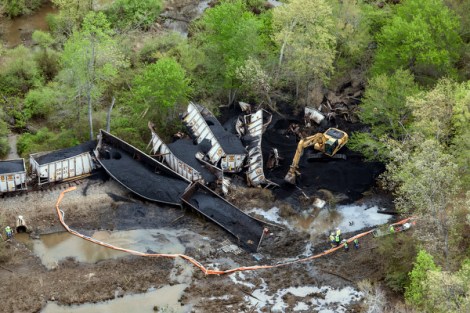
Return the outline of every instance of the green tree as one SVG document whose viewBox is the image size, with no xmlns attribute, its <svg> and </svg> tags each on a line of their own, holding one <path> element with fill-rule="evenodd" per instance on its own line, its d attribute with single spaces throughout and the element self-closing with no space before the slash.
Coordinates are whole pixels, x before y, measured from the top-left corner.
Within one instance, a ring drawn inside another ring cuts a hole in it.
<svg viewBox="0 0 470 313">
<path fill-rule="evenodd" d="M 158 119 L 158 122 L 163 123 L 167 119 L 168 113 L 178 104 L 182 104 L 186 102 L 191 92 L 190 81 L 186 77 L 184 69 L 173 59 L 165 57 L 152 64 L 146 66 L 143 72 L 135 77 L 133 87 L 133 91 L 136 96 L 136 100 L 145 103 L 145 106 L 139 114 L 150 111 L 150 115 L 153 120 Z"/>
<path fill-rule="evenodd" d="M 14 17 L 25 14 L 29 14 L 33 11 L 40 7 L 42 0 L 0 0 L 0 13 L 3 11 L 6 15 L 10 17 Z"/>
<path fill-rule="evenodd" d="M 423 304 L 427 312 L 444 313 L 462 313 L 470 311 L 470 259 L 468 259 L 463 262 L 460 270 L 455 273 L 435 270 L 429 271 L 427 275 L 427 279 L 423 282 L 423 286 L 426 291 L 426 300 Z"/>
<path fill-rule="evenodd" d="M 457 86 L 454 94 L 455 98 L 455 105 L 453 105 L 453 110 L 451 122 L 454 133 L 452 138 L 450 147 L 452 153 L 455 157 L 456 161 L 459 165 L 460 176 L 462 179 L 463 185 L 468 188 L 470 185 L 470 159 L 468 156 L 468 151 L 470 151 L 470 142 L 466 139 L 470 138 L 470 80 Z"/>
<path fill-rule="evenodd" d="M 389 74 L 400 68 L 410 69 L 421 82 L 427 77 L 436 78 L 443 75 L 453 73 L 455 64 L 459 57 L 462 41 L 459 35 L 459 21 L 453 12 L 446 7 L 442 0 L 405 0 L 399 5 L 395 6 L 396 11 L 391 20 L 382 28 L 381 33 L 377 36 L 378 46 L 372 70 L 373 74 Z"/>
<path fill-rule="evenodd" d="M 3 158 L 7 156 L 10 150 L 9 142 L 7 137 L 9 133 L 8 125 L 7 124 L 4 120 L 4 115 L 2 110 L 0 108 L 0 158 Z"/>
<path fill-rule="evenodd" d="M 423 140 L 419 137 L 414 137 L 410 140 L 415 147 L 411 147 L 404 144 L 397 144 L 393 147 L 389 146 L 392 159 L 387 165 L 387 170 L 383 177 L 385 185 L 395 192 L 396 196 L 395 203 L 398 209 L 420 217 L 420 231 L 413 234 L 425 245 L 427 250 L 438 256 L 443 256 L 443 261 L 446 269 L 449 265 L 450 241 L 451 232 L 455 223 L 452 200 L 460 189 L 460 180 L 458 174 L 458 167 L 452 155 L 445 153 L 437 141 L 432 139 Z"/>
<path fill-rule="evenodd" d="M 46 20 L 56 42 L 63 45 L 67 39 L 71 36 L 73 32 L 79 29 L 84 19 L 88 12 L 92 11 L 95 0 L 50 0 L 60 11 L 56 14 L 49 14 L 46 16 Z"/>
<path fill-rule="evenodd" d="M 296 82 L 298 91 L 301 83 L 305 85 L 307 92 L 312 79 L 319 79 L 324 82 L 328 81 L 329 75 L 333 70 L 333 64 L 336 52 L 336 46 L 335 25 L 332 15 L 332 9 L 325 0 L 294 0 L 284 5 L 276 7 L 273 11 L 273 23 L 274 33 L 273 38 L 280 48 L 279 55 L 279 70 L 286 79 L 292 78 Z"/>
<path fill-rule="evenodd" d="M 155 22 L 161 11 L 163 6 L 161 0 L 141 0 L 137 1 L 133 0 L 116 0 L 112 5 L 108 13 L 111 23 L 121 29 L 130 29 L 132 28 L 147 29 Z"/>
<path fill-rule="evenodd" d="M 265 72 L 258 60 L 250 58 L 246 61 L 244 65 L 236 69 L 236 76 L 241 82 L 241 87 L 247 91 L 249 96 L 254 96 L 262 105 L 265 101 L 271 109 L 275 109 L 272 101 L 270 93 L 272 89 L 272 80 L 270 76 Z"/>
<path fill-rule="evenodd" d="M 259 19 L 252 13 L 248 11 L 243 1 L 239 0 L 227 1 L 221 1 L 221 4 L 213 8 L 207 9 L 201 19 L 196 22 L 194 26 L 194 38 L 192 39 L 197 48 L 204 52 L 205 57 L 202 61 L 203 70 L 197 75 L 207 84 L 203 87 L 216 92 L 227 90 L 229 91 L 229 106 L 234 101 L 236 94 L 236 90 L 239 84 L 236 79 L 236 69 L 243 65 L 248 58 L 257 56 L 263 51 L 263 42 L 260 33 L 263 25 Z"/>
<path fill-rule="evenodd" d="M 349 144 L 349 146 L 355 150 L 360 151 L 369 158 L 382 158 L 387 157 L 387 151 L 380 139 L 385 138 L 392 138 L 398 140 L 403 140 L 408 133 L 412 119 L 411 108 L 406 105 L 406 98 L 419 92 L 419 86 L 415 83 L 413 75 L 408 71 L 399 69 L 392 75 L 381 74 L 370 79 L 363 99 L 360 108 L 359 117 L 362 122 L 371 126 L 370 133 L 354 133 Z"/>
<path fill-rule="evenodd" d="M 17 147 L 18 149 L 18 154 L 23 157 L 36 152 L 41 151 L 56 150 L 73 146 L 77 145 L 81 142 L 77 138 L 74 130 L 70 128 L 65 128 L 56 133 L 52 131 L 45 127 L 43 127 L 34 134 L 28 133 L 23 133 L 18 139 Z"/>
<path fill-rule="evenodd" d="M 459 33 L 464 43 L 461 53 L 460 59 L 457 65 L 462 80 L 470 80 L 470 21 L 470 15 L 466 12 L 470 12 L 470 1 L 454 0 L 444 0 L 448 6 L 452 9 L 455 14 L 457 14 L 460 20 L 460 28 Z"/>
<path fill-rule="evenodd" d="M 7 50 L 0 63 L 0 93 L 4 98 L 10 96 L 21 96 L 28 92 L 31 89 L 42 85 L 43 79 L 37 65 L 32 56 L 32 52 L 23 46 L 19 46 L 15 48 Z"/>
<path fill-rule="evenodd" d="M 384 278 L 386 285 L 395 292 L 403 293 L 405 287 L 409 285 L 410 279 L 408 274 L 412 269 L 412 264 L 415 257 L 416 257 L 417 251 L 416 243 L 411 239 L 407 233 L 398 233 L 392 236 L 383 236 L 379 242 L 378 251 L 382 260 L 381 264 L 385 275 Z"/>
<path fill-rule="evenodd" d="M 88 117 L 90 136 L 90 140 L 94 139 L 93 128 L 93 120 L 92 116 L 94 104 L 100 97 L 105 87 L 111 83 L 113 79 L 117 77 L 119 69 L 127 66 L 127 61 L 122 53 L 119 49 L 116 41 L 112 36 L 110 25 L 103 13 L 90 12 L 84 19 L 83 26 L 80 31 L 75 31 L 69 40 L 65 43 L 64 50 L 62 55 L 63 69 L 60 74 L 62 81 L 74 88 L 74 93 L 72 97 L 78 99 L 85 98 L 88 109 Z"/>
<path fill-rule="evenodd" d="M 406 105 L 413 113 L 414 122 L 413 125 L 413 131 L 428 138 L 435 138 L 442 145 L 448 148 L 449 153 L 455 157 L 455 162 L 459 163 L 459 175 L 465 184 L 470 184 L 470 179 L 469 175 L 470 167 L 470 161 L 468 157 L 468 151 L 470 151 L 470 144 L 467 139 L 470 134 L 470 83 L 467 82 L 459 84 L 448 79 L 441 79 L 432 90 L 426 91 L 409 98 Z"/>
<path fill-rule="evenodd" d="M 60 99 L 60 90 L 54 88 L 54 83 L 50 86 L 44 86 L 44 87 L 31 90 L 26 95 L 24 100 L 25 106 L 25 112 L 29 118 L 46 118 L 50 115 L 57 111 L 58 107 L 58 99 Z"/>
<path fill-rule="evenodd" d="M 428 277 L 428 273 L 431 271 L 439 271 L 439 268 L 435 264 L 432 256 L 424 250 L 420 250 L 417 255 L 416 260 L 414 264 L 413 270 L 409 273 L 410 279 L 410 285 L 406 288 L 405 295 L 406 301 L 410 303 L 419 307 L 423 306 L 426 298 L 426 294 L 427 290 L 425 283 Z"/>
<path fill-rule="evenodd" d="M 334 1 L 335 0 L 329 2 L 333 9 L 333 14 L 335 25 L 334 27 L 337 45 L 336 49 L 338 53 L 337 53 L 335 63 L 334 61 L 336 71 L 340 70 L 344 74 L 343 70 L 357 65 L 358 62 L 364 54 L 367 47 L 371 40 L 369 29 L 369 23 L 364 8 L 365 4 L 361 1 L 352 0 Z"/>
<path fill-rule="evenodd" d="M 40 51 L 35 52 L 34 58 L 46 81 L 50 81 L 56 76 L 59 71 L 60 67 L 60 57 L 59 53 L 52 49 L 52 45 L 53 45 L 55 41 L 51 34 L 46 32 L 36 30 L 33 32 L 32 37 L 33 41 L 41 47 Z"/>
</svg>

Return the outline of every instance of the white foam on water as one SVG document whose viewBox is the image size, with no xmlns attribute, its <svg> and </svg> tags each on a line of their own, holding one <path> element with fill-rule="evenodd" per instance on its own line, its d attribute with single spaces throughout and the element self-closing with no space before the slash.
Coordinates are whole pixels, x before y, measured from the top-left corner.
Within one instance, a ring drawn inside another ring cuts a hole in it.
<svg viewBox="0 0 470 313">
<path fill-rule="evenodd" d="M 302 302 L 298 302 L 294 308 L 293 310 L 296 311 L 308 310 L 309 308 L 309 307 L 306 303 Z"/>
<path fill-rule="evenodd" d="M 247 212 L 248 213 L 256 214 L 262 216 L 265 220 L 279 224 L 285 225 L 289 227 L 291 227 L 291 226 L 285 219 L 281 218 L 279 214 L 280 210 L 278 207 L 272 207 L 272 208 L 266 211 L 262 209 L 258 208 L 254 208 Z"/>
<path fill-rule="evenodd" d="M 286 310 L 303 311 L 317 311 L 323 313 L 333 312 L 336 313 L 345 313 L 348 309 L 348 305 L 362 299 L 362 293 L 349 286 L 339 289 L 335 289 L 328 286 L 318 287 L 309 285 L 296 287 L 290 287 L 271 292 L 266 282 L 261 278 L 262 282 L 259 287 L 252 292 L 252 296 L 245 296 L 244 300 L 251 308 L 255 308 L 256 312 L 263 312 L 263 309 L 269 308 L 271 312 L 285 312 Z M 302 302 L 297 302 L 293 308 L 282 299 L 288 294 L 300 298 L 304 298 Z M 254 287 L 255 285 L 241 280 L 242 278 L 233 273 L 230 277 L 234 283 Z M 315 294 L 321 294 L 321 297 L 315 297 Z"/>
<path fill-rule="evenodd" d="M 337 211 L 341 214 L 343 218 L 336 227 L 338 227 L 344 232 L 351 232 L 360 230 L 367 227 L 372 227 L 383 224 L 387 223 L 390 219 L 392 215 L 378 213 L 378 206 L 369 206 L 364 204 L 362 205 L 341 205 L 337 207 Z M 352 222 L 352 225 L 349 224 Z"/>
</svg>

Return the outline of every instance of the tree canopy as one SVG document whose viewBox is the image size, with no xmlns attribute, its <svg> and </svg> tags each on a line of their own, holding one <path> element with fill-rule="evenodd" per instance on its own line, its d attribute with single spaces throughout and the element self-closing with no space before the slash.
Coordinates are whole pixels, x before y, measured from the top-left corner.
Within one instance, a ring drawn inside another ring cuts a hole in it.
<svg viewBox="0 0 470 313">
<path fill-rule="evenodd" d="M 280 70 L 284 72 L 287 77 L 290 76 L 297 80 L 303 79 L 308 80 L 316 78 L 327 82 L 330 73 L 333 71 L 333 63 L 336 52 L 336 39 L 331 6 L 325 0 L 294 0 L 284 5 L 276 7 L 273 11 L 273 23 L 274 33 L 273 38 L 279 47 L 279 60 Z"/>
<path fill-rule="evenodd" d="M 434 79 L 443 75 L 455 73 L 454 65 L 459 58 L 462 41 L 459 35 L 459 21 L 456 15 L 446 6 L 442 0 L 405 0 L 399 5 L 395 6 L 395 11 L 391 19 L 385 24 L 377 37 L 378 45 L 372 70 L 374 74 L 386 73 L 391 74 L 397 69 L 409 69 L 422 82 L 427 76 Z"/>
</svg>

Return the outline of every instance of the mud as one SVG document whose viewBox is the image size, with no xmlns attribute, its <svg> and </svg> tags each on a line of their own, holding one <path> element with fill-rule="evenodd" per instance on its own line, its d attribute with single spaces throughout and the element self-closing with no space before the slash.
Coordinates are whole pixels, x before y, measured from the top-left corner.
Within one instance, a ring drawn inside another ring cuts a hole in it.
<svg viewBox="0 0 470 313">
<path fill-rule="evenodd" d="M 208 277 L 188 264 L 166 259 L 148 259 L 130 256 L 102 260 L 92 264 L 69 258 L 57 260 L 54 269 L 47 269 L 33 252 L 31 247 L 14 239 L 7 249 L 11 254 L 10 260 L 1 265 L 8 270 L 0 270 L 0 280 L 9 282 L 11 287 L 1 293 L 0 298 L 4 304 L 0 312 L 37 312 L 51 300 L 60 305 L 102 301 L 115 298 L 116 294 L 125 295 L 145 292 L 152 287 L 157 288 L 175 283 L 186 283 L 191 285 L 184 292 L 180 302 L 184 305 L 190 305 L 194 312 L 251 312 L 255 305 L 247 294 L 259 290 L 272 295 L 292 286 L 330 286 L 334 288 L 343 288 L 355 281 L 370 277 L 375 278 L 380 275 L 380 262 L 371 249 L 374 243 L 368 239 L 361 240 L 361 251 L 351 251 L 347 255 L 341 251 L 327 258 L 273 270 L 262 270 L 247 274 L 242 283 L 234 283 L 229 276 Z M 170 229 L 178 235 L 178 240 L 185 248 L 185 253 L 212 268 L 228 269 L 240 265 L 271 264 L 308 254 L 320 252 L 328 246 L 326 238 L 316 237 L 309 240 L 309 234 L 286 229 L 270 228 L 271 232 L 263 241 L 257 258 L 241 249 L 236 252 L 224 252 L 221 248 L 233 243 L 233 237 L 212 223 L 208 223 L 196 215 L 174 207 L 168 207 L 146 202 L 132 196 L 128 191 L 112 180 L 97 179 L 93 180 L 88 179 L 77 185 L 78 190 L 67 193 L 61 206 L 69 226 L 91 236 L 98 229 L 102 233 L 140 229 Z M 50 190 L 34 192 L 18 197 L 0 199 L 0 203 L 7 221 L 14 221 L 15 216 L 23 214 L 36 235 L 62 230 L 55 215 L 54 204 L 63 187 Z M 165 237 L 154 238 L 150 235 L 148 240 L 166 242 Z M 295 303 L 288 302 L 287 311 L 293 310 Z M 264 309 L 269 311 L 275 304 L 268 303 Z M 345 276 L 348 280 L 341 279 L 336 275 Z"/>
</svg>

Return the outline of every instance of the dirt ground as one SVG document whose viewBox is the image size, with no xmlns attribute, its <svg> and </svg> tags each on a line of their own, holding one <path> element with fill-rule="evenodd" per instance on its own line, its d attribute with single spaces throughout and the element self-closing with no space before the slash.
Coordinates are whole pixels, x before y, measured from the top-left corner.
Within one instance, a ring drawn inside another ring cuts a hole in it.
<svg viewBox="0 0 470 313">
<path fill-rule="evenodd" d="M 122 230 L 167 227 L 178 229 L 188 229 L 209 239 L 210 245 L 197 244 L 184 252 L 202 263 L 225 269 L 241 265 L 272 264 L 303 255 L 308 235 L 275 227 L 271 229 L 272 234 L 265 239 L 259 251 L 263 258 L 258 263 L 251 254 L 238 249 L 239 254 L 223 252 L 220 248 L 234 239 L 213 224 L 205 221 L 191 212 L 171 207 L 163 207 L 137 199 L 115 182 L 100 175 L 74 183 L 69 183 L 53 188 L 0 199 L 0 206 L 8 222 L 13 223 L 15 216 L 22 214 L 33 231 L 32 236 L 54 232 L 63 231 L 53 207 L 60 192 L 70 185 L 77 185 L 77 190 L 66 194 L 61 207 L 70 226 L 86 234 L 96 230 Z M 0 296 L 1 303 L 0 312 L 38 312 L 49 301 L 56 301 L 61 304 L 71 304 L 102 301 L 120 295 L 144 292 L 152 287 L 158 287 L 181 282 L 173 273 L 182 271 L 181 263 L 170 259 L 155 259 L 132 256 L 101 261 L 95 264 L 80 263 L 70 258 L 58 263 L 56 267 L 48 270 L 34 254 L 21 242 L 14 240 L 6 245 L 10 259 L 0 267 L 0 280 L 4 282 Z M 230 276 L 206 276 L 199 270 L 193 268 L 190 283 L 181 300 L 182 304 L 191 304 L 193 312 L 250 312 L 252 308 L 245 298 L 264 283 L 268 290 L 274 291 L 293 286 L 313 285 L 318 286 L 326 285 L 336 288 L 355 285 L 357 281 L 367 278 L 377 279 L 381 276 L 379 258 L 375 258 L 375 241 L 367 239 L 361 243 L 361 250 L 347 252 L 339 251 L 330 256 L 313 261 L 279 268 L 245 273 L 243 284 L 235 283 Z M 322 237 L 318 239 L 312 253 L 317 253 L 327 248 Z M 349 306 L 347 312 L 359 312 L 359 304 Z M 269 207 L 269 199 L 260 194 L 260 199 Z M 297 300 L 286 297 L 288 303 L 294 305 Z M 262 311 L 270 311 L 268 305 Z"/>
</svg>

